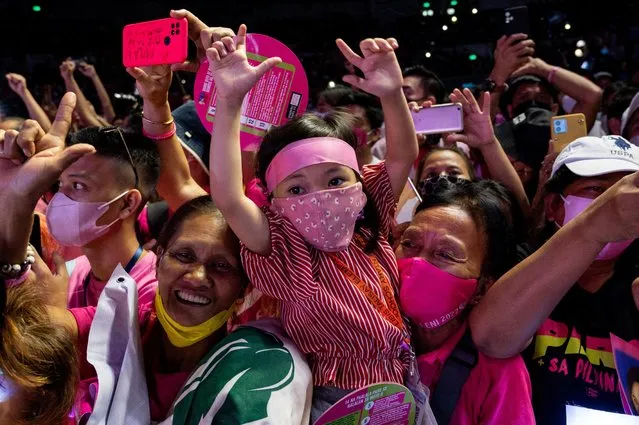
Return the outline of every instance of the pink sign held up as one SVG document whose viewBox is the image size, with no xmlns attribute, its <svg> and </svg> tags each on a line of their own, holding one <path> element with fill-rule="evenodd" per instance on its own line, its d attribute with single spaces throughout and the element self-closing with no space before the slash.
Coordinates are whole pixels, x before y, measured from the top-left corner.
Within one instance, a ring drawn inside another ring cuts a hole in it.
<svg viewBox="0 0 639 425">
<path fill-rule="evenodd" d="M 298 58 L 287 46 L 275 39 L 261 34 L 247 34 L 246 49 L 249 62 L 253 67 L 271 57 L 280 57 L 282 62 L 264 75 L 245 97 L 242 107 L 241 124 L 241 150 L 257 150 L 262 139 L 270 127 L 281 125 L 303 113 L 307 109 L 309 88 L 306 74 Z M 217 93 L 207 60 L 201 64 L 196 77 L 194 88 L 194 99 L 197 112 L 204 127 L 211 133 L 215 125 L 215 117 L 217 102 Z"/>
</svg>

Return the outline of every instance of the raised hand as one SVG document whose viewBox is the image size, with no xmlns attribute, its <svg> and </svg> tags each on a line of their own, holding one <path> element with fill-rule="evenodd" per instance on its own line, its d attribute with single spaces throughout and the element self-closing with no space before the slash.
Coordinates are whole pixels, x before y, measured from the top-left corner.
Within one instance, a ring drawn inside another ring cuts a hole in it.
<svg viewBox="0 0 639 425">
<path fill-rule="evenodd" d="M 585 231 L 590 239 L 602 243 L 614 242 L 624 240 L 635 239 L 639 237 L 639 172 L 636 172 L 621 179 L 593 201 L 591 205 L 580 216 L 587 224 Z"/>
<path fill-rule="evenodd" d="M 247 29 L 245 25 L 241 25 L 235 41 L 230 37 L 225 37 L 221 40 L 214 42 L 210 48 L 206 50 L 210 68 L 218 92 L 218 96 L 224 99 L 242 100 L 245 96 L 263 75 L 282 61 L 279 57 L 268 58 L 256 67 L 251 66 L 248 62 L 246 51 L 246 35 Z"/>
<path fill-rule="evenodd" d="M 20 96 L 23 96 L 27 90 L 27 85 L 25 77 L 19 74 L 14 73 L 10 73 L 6 75 L 9 86 L 13 92 Z"/>
<path fill-rule="evenodd" d="M 168 93 L 172 79 L 172 73 L 171 68 L 167 65 L 158 65 L 149 67 L 135 67 L 125 69 L 129 74 L 136 79 L 136 85 L 143 99 L 156 106 L 161 106 L 168 102 Z"/>
<path fill-rule="evenodd" d="M 76 95 L 68 92 L 61 100 L 56 117 L 49 132 L 45 133 L 42 129 L 33 128 L 39 124 L 35 123 L 31 128 L 23 128 L 20 133 L 0 130 L 0 179 L 2 183 L 0 187 L 0 203 L 15 201 L 15 197 L 33 197 L 37 198 L 47 191 L 65 169 L 85 154 L 92 154 L 95 150 L 91 145 L 82 144 L 74 145 L 68 148 L 64 148 L 65 141 L 72 119 L 72 114 L 76 101 Z M 10 149 L 13 153 L 13 145 L 18 144 L 15 140 L 24 140 L 22 150 L 26 146 L 33 153 L 28 160 L 16 163 L 6 152 Z"/>
<path fill-rule="evenodd" d="M 225 37 L 231 37 L 235 36 L 234 31 L 229 28 L 221 27 L 209 27 L 186 9 L 176 10 L 171 10 L 170 16 L 177 19 L 186 18 L 188 23 L 189 38 L 194 42 L 197 48 L 196 58 L 193 60 L 188 60 L 181 64 L 173 64 L 171 67 L 172 71 L 183 71 L 196 73 L 200 66 L 201 61 L 206 58 L 206 50 L 210 48 L 213 43 L 220 40 Z"/>
<path fill-rule="evenodd" d="M 473 148 L 477 148 L 494 142 L 494 132 L 491 119 L 490 110 L 490 94 L 487 92 L 482 93 L 480 100 L 481 108 L 472 93 L 469 89 L 464 89 L 463 92 L 456 88 L 450 96 L 451 102 L 461 104 L 464 116 L 464 132 L 461 134 L 454 133 L 446 136 L 446 142 L 452 144 L 458 142 L 462 142 Z"/>
<path fill-rule="evenodd" d="M 495 62 L 491 77 L 499 86 L 503 85 L 511 76 L 515 70 L 530 62 L 531 57 L 534 53 L 534 48 L 535 44 L 533 40 L 527 39 L 527 34 L 515 34 L 508 36 L 502 36 L 498 41 L 494 53 L 494 58 Z"/>
<path fill-rule="evenodd" d="M 75 71 L 76 66 L 75 61 L 71 60 L 65 60 L 60 66 L 60 70 L 62 78 L 65 80 L 72 78 Z"/>
<path fill-rule="evenodd" d="M 540 77 L 546 79 L 552 70 L 552 66 L 547 63 L 539 58 L 531 58 L 527 63 L 522 66 L 512 73 L 512 78 L 528 74 L 532 74 Z"/>
<path fill-rule="evenodd" d="M 83 61 L 78 64 L 78 68 L 81 74 L 82 73 L 85 77 L 90 78 L 94 78 L 97 74 L 97 73 L 94 66 L 89 64 Z"/>
<path fill-rule="evenodd" d="M 364 79 L 354 75 L 347 75 L 343 77 L 343 81 L 355 87 L 382 98 L 401 90 L 403 79 L 401 70 L 395 54 L 394 50 L 398 48 L 398 42 L 393 38 L 386 39 L 378 38 L 374 39 L 370 38 L 364 40 L 360 43 L 360 47 L 363 57 L 357 54 L 341 39 L 336 40 L 337 46 L 348 62 L 360 69 L 364 74 Z"/>
</svg>

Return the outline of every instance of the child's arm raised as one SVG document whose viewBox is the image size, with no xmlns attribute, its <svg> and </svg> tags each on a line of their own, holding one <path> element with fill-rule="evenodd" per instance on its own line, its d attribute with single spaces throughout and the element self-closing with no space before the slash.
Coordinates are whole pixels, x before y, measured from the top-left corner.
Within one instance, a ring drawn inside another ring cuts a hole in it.
<svg viewBox="0 0 639 425">
<path fill-rule="evenodd" d="M 413 122 L 408 106 L 402 91 L 402 85 L 403 79 L 400 67 L 394 52 L 398 47 L 397 41 L 393 38 L 385 39 L 377 38 L 373 39 L 369 38 L 360 42 L 360 48 L 364 57 L 358 56 L 341 38 L 336 41 L 338 47 L 346 59 L 364 73 L 365 78 L 349 75 L 342 78 L 346 83 L 379 97 L 382 105 L 386 127 L 387 152 L 386 165 L 396 202 L 397 202 L 406 183 L 412 166 L 418 155 L 418 145 Z"/>
<path fill-rule="evenodd" d="M 211 196 L 234 232 L 249 250 L 262 255 L 269 255 L 271 246 L 269 225 L 266 217 L 259 207 L 245 195 L 242 180 L 242 168 L 240 144 L 240 121 L 241 109 L 244 97 L 266 72 L 282 61 L 280 58 L 269 58 L 255 68 L 248 63 L 246 52 L 246 25 L 241 25 L 235 41 L 230 37 L 225 37 L 220 41 L 215 42 L 206 52 L 217 90 L 217 106 L 210 150 L 210 176 Z"/>
</svg>

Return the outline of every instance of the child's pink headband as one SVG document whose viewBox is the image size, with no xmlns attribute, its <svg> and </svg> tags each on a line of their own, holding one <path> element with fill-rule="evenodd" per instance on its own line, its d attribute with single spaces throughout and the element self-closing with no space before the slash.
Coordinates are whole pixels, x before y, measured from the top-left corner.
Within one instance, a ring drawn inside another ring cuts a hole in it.
<svg viewBox="0 0 639 425">
<path fill-rule="evenodd" d="M 268 191 L 273 192 L 279 183 L 295 172 L 308 166 L 323 163 L 334 163 L 349 167 L 358 172 L 358 165 L 355 151 L 349 144 L 342 140 L 330 137 L 317 137 L 300 140 L 292 143 L 288 145 L 278 153 L 274 157 L 267 169 L 265 177 Z"/>
</svg>

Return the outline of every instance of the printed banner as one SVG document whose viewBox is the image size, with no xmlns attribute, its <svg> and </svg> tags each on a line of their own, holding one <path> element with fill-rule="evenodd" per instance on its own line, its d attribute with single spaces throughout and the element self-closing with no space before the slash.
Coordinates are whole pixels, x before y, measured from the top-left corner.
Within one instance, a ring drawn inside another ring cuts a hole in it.
<svg viewBox="0 0 639 425">
<path fill-rule="evenodd" d="M 318 419 L 314 425 L 413 425 L 415 421 L 416 410 L 414 398 L 409 389 L 401 385 L 390 383 L 379 383 L 356 391 L 348 395 L 335 404 Z"/>
<path fill-rule="evenodd" d="M 248 34 L 246 47 L 249 64 L 255 66 L 271 57 L 280 57 L 282 62 L 264 75 L 245 97 L 242 107 L 241 124 L 241 142 L 242 150 L 257 150 L 259 143 L 270 127 L 281 125 L 304 112 L 307 106 L 309 89 L 306 74 L 298 58 L 287 46 L 275 39 L 261 34 Z M 194 97 L 196 109 L 202 123 L 210 133 L 214 127 L 217 102 L 217 93 L 207 59 L 201 64 L 196 77 L 194 88 Z"/>
<path fill-rule="evenodd" d="M 639 347 L 631 344 L 611 334 L 611 340 L 615 364 L 618 376 L 620 391 L 625 413 L 636 416 L 639 416 Z"/>
</svg>

